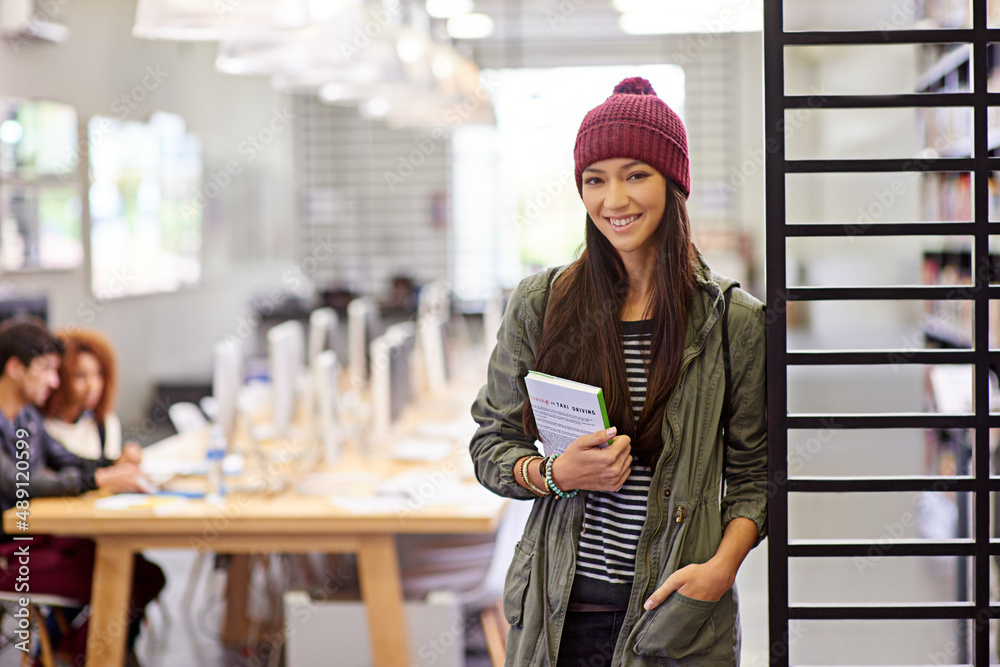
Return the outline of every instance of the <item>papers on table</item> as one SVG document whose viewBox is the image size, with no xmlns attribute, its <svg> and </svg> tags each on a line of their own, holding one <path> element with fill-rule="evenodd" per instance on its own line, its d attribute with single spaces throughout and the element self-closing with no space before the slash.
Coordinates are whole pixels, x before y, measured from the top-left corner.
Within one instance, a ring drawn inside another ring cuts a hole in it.
<svg viewBox="0 0 1000 667">
<path fill-rule="evenodd" d="M 416 495 L 402 494 L 348 497 L 344 496 L 330 496 L 329 501 L 332 505 L 354 514 L 374 515 L 379 514 L 391 514 L 404 515 L 411 512 L 438 507 L 451 507 L 460 515 L 475 515 L 494 512 L 504 503 L 504 499 L 493 494 L 477 483 L 452 482 L 444 484 L 439 487 L 417 487 Z"/>
<path fill-rule="evenodd" d="M 137 494 L 123 493 L 101 498 L 94 501 L 94 506 L 99 509 L 110 510 L 153 509 L 166 505 L 185 502 L 188 498 L 177 495 Z"/>
<path fill-rule="evenodd" d="M 199 460 L 172 460 L 159 458 L 149 460 L 145 459 L 140 463 L 140 470 L 156 482 L 161 482 L 175 476 L 207 475 L 207 461 L 203 459 Z M 223 461 L 223 473 L 227 476 L 236 476 L 241 474 L 245 466 L 244 455 L 237 453 L 226 455 Z"/>
<path fill-rule="evenodd" d="M 392 514 L 406 511 L 405 500 L 396 497 L 362 496 L 355 497 L 331 496 L 329 499 L 330 503 L 337 507 L 353 514 L 375 515 L 382 514 Z"/>
<path fill-rule="evenodd" d="M 301 476 L 294 482 L 294 490 L 298 493 L 304 495 L 322 495 L 353 496 L 372 495 L 378 479 L 376 475 L 367 471 L 336 471 L 330 472 L 307 473 Z"/>
<path fill-rule="evenodd" d="M 434 462 L 443 460 L 453 451 L 454 447 L 451 441 L 410 438 L 394 444 L 391 451 L 392 458 L 396 460 L 418 462 Z"/>
<path fill-rule="evenodd" d="M 470 417 L 452 421 L 429 421 L 423 422 L 417 426 L 416 431 L 419 435 L 435 438 L 445 438 L 454 440 L 460 443 L 467 444 L 471 439 L 478 427 L 477 423 Z"/>
</svg>

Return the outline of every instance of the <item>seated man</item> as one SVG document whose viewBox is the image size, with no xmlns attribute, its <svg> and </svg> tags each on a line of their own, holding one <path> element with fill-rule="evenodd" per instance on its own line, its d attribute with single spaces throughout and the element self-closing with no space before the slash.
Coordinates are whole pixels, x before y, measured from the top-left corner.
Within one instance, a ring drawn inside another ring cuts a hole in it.
<svg viewBox="0 0 1000 667">
<path fill-rule="evenodd" d="M 99 488 L 116 493 L 142 491 L 143 477 L 134 460 L 122 458 L 116 463 L 95 461 L 72 454 L 44 430 L 38 408 L 59 383 L 58 370 L 63 347 L 37 319 L 17 318 L 0 324 L 0 513 L 16 506 L 17 501 L 52 496 L 71 496 Z M 19 561 L 13 554 L 21 545 L 30 544 L 30 592 L 60 595 L 85 601 L 90 599 L 95 548 L 94 541 L 79 538 L 36 535 L 31 542 L 15 542 L 0 529 L 0 590 L 16 591 Z M 128 641 L 130 664 L 136 664 L 132 649 L 139 632 L 145 606 L 158 595 L 165 582 L 164 575 L 158 566 L 137 555 L 134 569 Z M 63 648 L 78 656 L 84 653 L 86 625 L 64 639 Z M 28 460 L 28 486 L 23 486 L 25 475 L 18 476 L 18 460 Z"/>
</svg>

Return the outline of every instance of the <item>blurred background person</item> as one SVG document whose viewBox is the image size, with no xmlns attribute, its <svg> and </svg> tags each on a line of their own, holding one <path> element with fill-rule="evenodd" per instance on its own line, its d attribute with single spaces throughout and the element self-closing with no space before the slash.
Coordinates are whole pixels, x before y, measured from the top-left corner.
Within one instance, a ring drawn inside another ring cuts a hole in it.
<svg viewBox="0 0 1000 667">
<path fill-rule="evenodd" d="M 57 331 L 56 335 L 66 349 L 59 370 L 60 384 L 50 395 L 43 408 L 45 430 L 73 453 L 86 458 L 103 461 L 124 460 L 139 464 L 142 448 L 135 442 L 122 443 L 122 427 L 114 408 L 117 395 L 117 362 L 110 342 L 103 334 L 93 329 L 75 327 Z"/>
<path fill-rule="evenodd" d="M 111 493 L 140 492 L 148 483 L 135 463 L 119 459 L 115 463 L 78 456 L 64 448 L 44 427 L 38 409 L 60 385 L 59 374 L 63 343 L 48 332 L 43 322 L 34 318 L 13 318 L 0 325 L 0 513 L 17 506 L 18 501 L 49 497 L 76 496 L 98 488 Z M 86 538 L 33 534 L 31 545 L 31 592 L 64 596 L 85 602 L 90 600 L 95 554 L 95 542 Z M 134 650 L 146 606 L 159 595 L 165 584 L 164 574 L 157 565 L 136 554 L 133 563 L 132 584 L 127 635 L 127 667 L 137 666 Z M 69 618 L 71 628 L 67 634 L 51 637 L 57 654 L 67 656 L 72 664 L 82 664 L 86 646 L 87 623 Z M 20 574 L 20 561 L 14 556 L 20 545 L 0 528 L 0 591 L 15 591 Z M 22 460 L 29 462 L 27 471 L 15 464 Z M 25 489 L 21 480 L 30 482 Z"/>
</svg>

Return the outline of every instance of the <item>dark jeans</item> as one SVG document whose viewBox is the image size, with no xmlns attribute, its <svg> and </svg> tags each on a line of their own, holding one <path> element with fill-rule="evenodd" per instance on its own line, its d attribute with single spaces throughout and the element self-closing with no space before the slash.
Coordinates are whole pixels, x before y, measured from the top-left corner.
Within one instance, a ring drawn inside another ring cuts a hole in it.
<svg viewBox="0 0 1000 667">
<path fill-rule="evenodd" d="M 625 616 L 625 611 L 593 612 L 575 612 L 571 611 L 567 613 L 560 646 L 557 667 L 610 667 L 615 646 Z"/>
</svg>

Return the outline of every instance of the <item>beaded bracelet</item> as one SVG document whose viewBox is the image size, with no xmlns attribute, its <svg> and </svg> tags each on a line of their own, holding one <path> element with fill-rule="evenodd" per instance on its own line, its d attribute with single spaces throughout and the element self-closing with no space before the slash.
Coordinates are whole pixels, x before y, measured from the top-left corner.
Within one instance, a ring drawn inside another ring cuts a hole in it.
<svg viewBox="0 0 1000 667">
<path fill-rule="evenodd" d="M 528 456 L 523 459 L 521 463 L 520 470 L 521 476 L 528 490 L 537 496 L 542 497 L 551 495 L 551 491 L 547 490 L 543 490 L 533 484 L 528 475 L 528 465 L 534 460 L 543 459 L 539 456 Z"/>
<path fill-rule="evenodd" d="M 549 459 L 551 455 L 545 457 L 541 460 L 540 465 L 539 472 L 543 479 L 545 490 L 549 495 L 553 493 L 548 481 L 545 477 L 545 469 Z"/>
<path fill-rule="evenodd" d="M 570 498 L 578 494 L 578 490 L 574 490 L 570 492 L 564 491 L 557 486 L 552 477 L 552 469 L 554 461 L 560 454 L 553 454 L 544 462 L 546 463 L 544 476 L 547 485 L 559 498 Z"/>
</svg>

